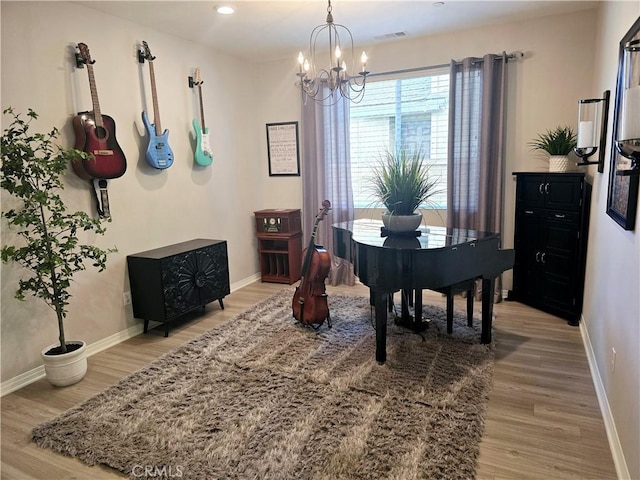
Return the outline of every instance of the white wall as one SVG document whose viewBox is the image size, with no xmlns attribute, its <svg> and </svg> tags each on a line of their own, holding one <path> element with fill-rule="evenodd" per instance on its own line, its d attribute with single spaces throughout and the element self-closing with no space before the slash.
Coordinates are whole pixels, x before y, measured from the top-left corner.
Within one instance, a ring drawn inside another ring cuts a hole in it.
<svg viewBox="0 0 640 480">
<path fill-rule="evenodd" d="M 252 122 L 252 127 L 257 131 L 259 142 L 257 146 L 262 158 L 260 169 L 259 181 L 254 187 L 263 209 L 270 208 L 302 208 L 302 186 L 301 177 L 277 176 L 270 177 L 268 173 L 267 145 L 266 136 L 266 123 L 273 123 L 298 121 L 299 141 L 303 140 L 300 121 L 301 109 L 299 101 L 300 92 L 295 85 L 297 62 L 284 61 L 256 65 L 260 82 L 255 85 L 259 88 L 259 99 Z M 302 155 L 301 143 L 299 143 L 300 155 Z"/>
<path fill-rule="evenodd" d="M 612 100 L 608 128 L 609 133 L 605 171 L 601 174 L 594 173 L 592 207 L 583 316 L 595 358 L 597 368 L 615 424 L 630 478 L 635 479 L 640 478 L 640 350 L 640 224 L 640 216 L 636 221 L 635 231 L 625 231 L 606 214 L 612 127 L 614 109 Z M 605 2 L 602 7 L 595 32 L 596 44 L 593 88 L 594 94 L 610 89 L 612 99 L 615 97 L 619 42 L 640 14 L 640 5 L 636 2 Z M 616 351 L 615 369 L 611 362 L 612 348 Z"/>
<path fill-rule="evenodd" d="M 77 110 L 92 110 L 86 69 L 74 69 L 73 46 L 82 41 L 87 44 L 95 61 L 94 68 L 101 109 L 116 120 L 117 138 L 127 158 L 128 168 L 124 176 L 110 182 L 109 195 L 112 218 L 105 236 L 94 240 L 102 247 L 117 246 L 119 252 L 109 257 L 107 270 L 101 274 L 92 269 L 81 273 L 72 287 L 73 296 L 66 322 L 67 338 L 80 338 L 91 344 L 142 322 L 132 317 L 131 307 L 123 307 L 122 293 L 129 289 L 125 255 L 195 238 L 227 239 L 232 284 L 252 276 L 258 271 L 254 237 L 253 211 L 263 206 L 252 190 L 262 180 L 267 157 L 261 143 L 265 133 L 254 114 L 257 98 L 255 73 L 245 63 L 207 48 L 74 4 L 63 2 L 2 2 L 2 108 L 9 106 L 24 113 L 29 106 L 41 115 L 35 127 L 45 132 L 55 125 L 64 131 L 60 143 L 71 147 L 75 139 L 70 123 Z M 2 381 L 40 366 L 40 350 L 57 340 L 56 316 L 39 300 L 16 301 L 13 297 L 20 270 L 12 265 L 2 265 Z M 144 108 L 152 112 L 148 65 L 137 63 L 136 44 L 146 39 L 156 59 L 154 63 L 162 127 L 170 129 L 169 142 L 175 154 L 175 165 L 164 171 L 155 170 L 146 164 L 143 153 L 147 143 L 140 115 Z M 194 167 L 191 119 L 198 114 L 196 92 L 187 86 L 195 65 L 201 68 L 205 116 L 211 133 L 215 162 L 211 167 Z M 66 178 L 65 196 L 74 208 L 95 213 L 88 184 L 70 171 Z M 3 223 L 3 244 L 9 234 Z M 8 200 L 3 190 L 2 202 L 6 207 Z"/>
</svg>

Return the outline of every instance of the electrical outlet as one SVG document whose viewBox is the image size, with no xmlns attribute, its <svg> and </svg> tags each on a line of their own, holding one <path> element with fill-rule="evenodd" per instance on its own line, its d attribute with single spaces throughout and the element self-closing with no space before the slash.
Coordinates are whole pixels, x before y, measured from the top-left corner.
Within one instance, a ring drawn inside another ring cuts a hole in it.
<svg viewBox="0 0 640 480">
<path fill-rule="evenodd" d="M 616 352 L 615 348 L 612 348 L 610 357 L 611 369 L 612 373 L 615 372 L 616 356 Z"/>
<path fill-rule="evenodd" d="M 132 301 L 130 291 L 128 291 L 123 293 L 123 302 L 124 306 L 130 305 Z"/>
</svg>

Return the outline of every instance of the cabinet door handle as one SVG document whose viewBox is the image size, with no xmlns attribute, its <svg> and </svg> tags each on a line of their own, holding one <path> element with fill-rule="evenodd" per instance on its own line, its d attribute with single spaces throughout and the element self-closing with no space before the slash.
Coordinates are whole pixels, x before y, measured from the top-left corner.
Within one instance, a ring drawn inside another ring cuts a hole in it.
<svg viewBox="0 0 640 480">
<path fill-rule="evenodd" d="M 544 187 L 544 183 L 540 183 L 539 188 L 539 193 L 541 194 L 545 193 L 543 191 Z"/>
<path fill-rule="evenodd" d="M 531 210 L 525 210 L 525 213 L 528 214 L 533 214 L 533 211 Z"/>
<path fill-rule="evenodd" d="M 549 183 L 547 183 L 546 182 L 545 187 L 544 189 L 546 194 L 549 194 Z"/>
<path fill-rule="evenodd" d="M 565 218 L 565 215 L 563 214 L 555 214 L 555 217 L 558 218 Z"/>
<path fill-rule="evenodd" d="M 543 252 L 541 256 L 541 261 L 544 265 L 546 263 L 545 258 L 546 256 L 546 252 Z"/>
<path fill-rule="evenodd" d="M 536 256 L 535 258 L 537 263 L 541 262 L 540 261 L 540 257 L 541 253 L 539 250 L 537 253 L 536 251 Z"/>
</svg>

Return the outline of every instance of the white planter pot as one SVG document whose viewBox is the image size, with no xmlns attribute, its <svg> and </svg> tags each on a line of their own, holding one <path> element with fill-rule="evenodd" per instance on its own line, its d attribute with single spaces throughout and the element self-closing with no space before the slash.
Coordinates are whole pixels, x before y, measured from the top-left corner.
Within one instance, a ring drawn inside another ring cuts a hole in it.
<svg viewBox="0 0 640 480">
<path fill-rule="evenodd" d="M 569 168 L 569 161 L 568 156 L 564 155 L 551 155 L 549 158 L 549 172 L 566 172 Z"/>
<path fill-rule="evenodd" d="M 48 355 L 45 353 L 59 345 L 57 344 L 51 345 L 42 350 L 41 355 L 43 359 L 47 379 L 52 385 L 59 386 L 67 386 L 79 382 L 85 375 L 87 370 L 86 349 L 86 345 L 84 341 L 66 341 L 66 345 L 75 344 L 81 344 L 81 347 L 71 352 L 57 355 Z"/>
<path fill-rule="evenodd" d="M 384 225 L 389 232 L 399 232 L 397 233 L 416 231 L 422 222 L 422 213 L 415 212 L 411 215 L 394 215 L 386 213 L 382 215 L 382 220 Z"/>
</svg>

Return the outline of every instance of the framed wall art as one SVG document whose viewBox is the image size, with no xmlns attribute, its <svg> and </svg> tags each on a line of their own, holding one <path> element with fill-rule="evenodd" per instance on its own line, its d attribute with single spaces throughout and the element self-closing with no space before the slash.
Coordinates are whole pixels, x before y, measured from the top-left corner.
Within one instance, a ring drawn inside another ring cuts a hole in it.
<svg viewBox="0 0 640 480">
<path fill-rule="evenodd" d="M 266 123 L 269 170 L 269 176 L 300 176 L 299 144 L 298 139 L 298 122 Z"/>
<path fill-rule="evenodd" d="M 628 94 L 629 90 L 628 86 L 629 72 L 635 77 L 640 71 L 640 54 L 633 55 L 633 61 L 627 54 L 625 66 L 625 47 L 628 54 L 630 46 L 640 44 L 640 18 L 638 18 L 620 42 L 616 92 L 614 103 L 612 148 L 610 166 L 607 205 L 607 214 L 625 230 L 634 230 L 637 210 L 639 177 L 637 169 L 633 169 L 633 162 L 618 152 L 617 143 L 620 133 L 624 134 L 623 128 L 630 128 L 627 119 L 629 115 L 628 108 L 622 106 L 628 102 L 623 100 L 623 96 Z M 630 118 L 640 118 L 633 116 L 639 114 L 634 112 Z M 628 124 L 623 127 L 623 123 Z"/>
</svg>

